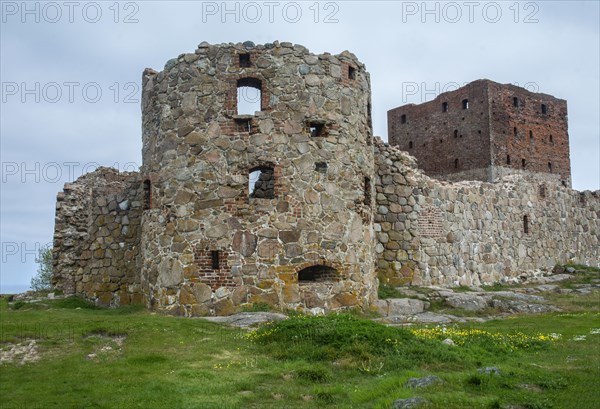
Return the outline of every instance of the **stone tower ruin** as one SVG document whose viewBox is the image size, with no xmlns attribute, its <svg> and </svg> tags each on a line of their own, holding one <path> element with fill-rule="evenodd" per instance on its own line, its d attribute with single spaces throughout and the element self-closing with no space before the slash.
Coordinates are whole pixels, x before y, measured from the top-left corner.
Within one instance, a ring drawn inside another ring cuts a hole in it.
<svg viewBox="0 0 600 409">
<path fill-rule="evenodd" d="M 476 80 L 454 91 L 443 93 L 431 101 L 419 105 L 409 104 L 388 111 L 388 139 L 390 144 L 398 146 L 417 158 L 419 165 L 427 174 L 437 178 L 455 181 L 464 180 L 477 180 L 495 182 L 510 174 L 521 174 L 570 187 L 571 182 L 566 101 L 543 93 L 535 93 L 511 84 L 501 84 L 488 80 Z"/>
<path fill-rule="evenodd" d="M 146 69 L 143 78 L 143 165 L 141 173 L 147 196 L 142 228 L 142 255 L 141 284 L 154 305 L 164 310 L 176 306 L 185 314 L 227 313 L 241 304 L 263 302 L 288 308 L 325 309 L 367 305 L 374 298 L 375 284 L 371 215 L 373 163 L 369 117 L 370 101 L 369 77 L 362 64 L 351 53 L 314 55 L 303 47 L 286 43 L 255 46 L 249 43 L 217 46 L 202 43 L 195 53 L 182 55 L 168 62 L 161 73 Z M 258 102 L 255 112 L 242 113 L 241 106 L 254 99 Z M 217 295 L 218 301 L 205 300 L 212 291 Z"/>
</svg>

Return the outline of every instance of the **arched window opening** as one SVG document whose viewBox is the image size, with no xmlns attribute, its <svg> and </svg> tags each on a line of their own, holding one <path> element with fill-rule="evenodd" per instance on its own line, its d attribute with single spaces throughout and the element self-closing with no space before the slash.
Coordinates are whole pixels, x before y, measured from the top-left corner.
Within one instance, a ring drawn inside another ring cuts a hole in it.
<svg viewBox="0 0 600 409">
<path fill-rule="evenodd" d="M 448 108 L 448 104 L 447 102 L 443 102 L 442 105 L 442 112 L 448 112 L 449 106 Z"/>
<path fill-rule="evenodd" d="M 143 210 L 149 210 L 151 207 L 151 181 L 147 179 L 143 183 L 143 193 L 144 197 L 143 204 Z"/>
<path fill-rule="evenodd" d="M 253 78 L 242 78 L 237 81 L 237 115 L 255 115 L 256 112 L 262 109 L 261 103 L 262 99 L 262 83 L 259 79 Z"/>
<path fill-rule="evenodd" d="M 300 284 L 314 282 L 329 282 L 338 280 L 338 275 L 336 269 L 328 266 L 320 265 L 316 265 L 309 267 L 305 268 L 298 272 L 298 280 Z"/>
<path fill-rule="evenodd" d="M 274 188 L 275 182 L 274 168 L 267 166 L 260 166 L 250 170 L 249 175 L 249 198 L 273 199 L 275 196 Z"/>
</svg>

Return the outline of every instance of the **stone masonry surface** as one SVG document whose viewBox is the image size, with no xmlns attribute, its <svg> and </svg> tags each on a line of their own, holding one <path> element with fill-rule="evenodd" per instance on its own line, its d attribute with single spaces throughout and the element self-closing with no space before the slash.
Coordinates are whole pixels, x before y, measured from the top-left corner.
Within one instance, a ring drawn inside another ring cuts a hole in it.
<svg viewBox="0 0 600 409">
<path fill-rule="evenodd" d="M 284 42 L 211 45 L 204 42 L 193 52 L 168 61 L 161 73 L 147 68 L 143 74 L 142 124 L 143 164 L 139 172 L 122 173 L 103 167 L 67 185 L 57 196 L 53 280 L 56 288 L 111 306 L 142 303 L 155 310 L 183 316 L 228 315 L 258 303 L 315 313 L 337 310 L 374 308 L 378 283 L 455 285 L 491 283 L 519 274 L 527 274 L 571 260 L 598 266 L 600 201 L 598 192 L 576 192 L 558 182 L 571 180 L 567 161 L 556 161 L 550 178 L 538 178 L 542 161 L 531 171 L 512 175 L 493 167 L 492 157 L 520 147 L 497 136 L 473 143 L 490 154 L 468 166 L 474 177 L 478 169 L 491 168 L 498 183 L 470 182 L 450 183 L 432 179 L 417 168 L 414 157 L 372 136 L 369 74 L 352 53 L 312 55 L 305 47 Z M 553 128 L 553 142 L 568 145 L 566 130 L 566 105 L 546 97 L 549 115 L 565 115 L 564 134 Z M 480 129 L 487 134 L 500 135 L 500 126 L 483 121 Z M 254 99 L 255 111 L 241 112 L 244 101 Z M 495 83 L 487 82 L 480 92 L 501 93 L 504 88 L 491 92 Z M 521 121 L 533 121 L 533 113 L 525 111 Z M 509 108 L 496 108 L 496 117 Z M 480 127 L 469 117 L 473 129 Z M 523 97 L 528 106 L 536 105 Z"/>
</svg>

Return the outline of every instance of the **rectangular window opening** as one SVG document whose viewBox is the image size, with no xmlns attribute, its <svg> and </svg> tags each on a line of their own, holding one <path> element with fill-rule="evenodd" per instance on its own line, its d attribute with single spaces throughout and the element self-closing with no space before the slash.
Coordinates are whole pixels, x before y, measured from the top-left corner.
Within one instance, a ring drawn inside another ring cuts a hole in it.
<svg viewBox="0 0 600 409">
<path fill-rule="evenodd" d="M 525 168 L 526 166 L 526 161 L 523 157 L 522 162 L 522 168 Z"/>
<path fill-rule="evenodd" d="M 407 120 L 407 118 L 405 114 L 402 114 L 400 120 L 401 124 L 406 124 Z"/>
<path fill-rule="evenodd" d="M 325 174 L 327 171 L 328 167 L 327 163 L 323 162 L 316 162 L 315 165 L 315 169 L 317 172 Z"/>
<path fill-rule="evenodd" d="M 371 179 L 368 177 L 364 177 L 364 199 L 363 203 L 368 206 L 372 205 L 371 204 L 371 189 L 372 191 L 371 183 Z"/>
<path fill-rule="evenodd" d="M 251 65 L 250 54 L 245 53 L 243 54 L 239 54 L 239 64 L 240 68 L 246 68 L 251 67 Z"/>
<path fill-rule="evenodd" d="M 519 107 L 519 98 L 517 97 L 513 97 L 513 106 L 515 107 Z"/>
<path fill-rule="evenodd" d="M 545 114 L 543 115 L 547 114 L 547 106 L 545 104 L 541 104 L 541 110 L 542 114 Z"/>
<path fill-rule="evenodd" d="M 464 109 L 468 109 L 469 107 L 469 101 L 468 99 L 464 99 L 462 102 L 462 108 Z"/>
<path fill-rule="evenodd" d="M 220 251 L 216 250 L 212 250 L 214 251 L 211 251 L 211 268 L 214 270 L 219 270 L 220 268 Z"/>
<path fill-rule="evenodd" d="M 316 122 L 312 121 L 314 122 L 309 122 L 309 126 L 310 136 L 313 137 L 325 137 L 326 135 L 325 128 L 325 124 L 321 122 Z"/>
<path fill-rule="evenodd" d="M 448 112 L 448 104 L 447 102 L 443 102 L 442 107 L 442 112 Z"/>
<path fill-rule="evenodd" d="M 523 232 L 526 234 L 530 233 L 529 232 L 529 220 L 527 215 L 523 216 Z"/>
<path fill-rule="evenodd" d="M 249 118 L 235 118 L 236 131 L 239 132 L 246 132 L 251 133 L 252 129 L 252 120 Z"/>
<path fill-rule="evenodd" d="M 146 179 L 143 183 L 144 200 L 143 203 L 143 210 L 149 210 L 151 207 L 151 181 Z"/>
<path fill-rule="evenodd" d="M 356 78 L 356 69 L 354 67 L 350 66 L 348 68 L 348 78 L 352 80 L 355 80 Z"/>
</svg>

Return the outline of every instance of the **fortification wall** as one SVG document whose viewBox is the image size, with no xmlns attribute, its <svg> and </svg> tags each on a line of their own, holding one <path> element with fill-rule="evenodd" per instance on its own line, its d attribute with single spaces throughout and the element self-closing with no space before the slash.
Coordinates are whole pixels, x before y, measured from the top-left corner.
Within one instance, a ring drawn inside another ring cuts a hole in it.
<svg viewBox="0 0 600 409">
<path fill-rule="evenodd" d="M 371 145 L 369 76 L 363 65 L 350 53 L 314 55 L 300 45 L 276 42 L 263 45 L 248 43 L 212 45 L 202 42 L 196 51 L 169 61 L 161 73 L 146 69 L 143 80 L 143 178 L 150 187 L 150 208 L 144 212 L 142 238 L 142 283 L 151 307 L 181 315 L 229 314 L 250 303 L 266 303 L 280 307 L 318 311 L 368 306 L 376 295 L 372 222 L 372 197 L 373 159 Z M 260 92 L 257 111 L 240 115 L 236 92 L 245 86 Z M 254 189 L 248 181 L 254 170 L 261 172 Z"/>
<path fill-rule="evenodd" d="M 375 144 L 377 207 L 374 221 L 377 241 L 378 271 L 381 282 L 393 284 L 480 285 L 501 281 L 523 274 L 528 275 L 540 270 L 551 270 L 555 264 L 571 261 L 600 267 L 600 192 L 578 192 L 560 185 L 540 183 L 535 179 L 526 179 L 518 175 L 507 177 L 501 183 L 470 182 L 448 183 L 429 178 L 419 170 L 413 157 L 395 147 L 386 146 L 378 139 Z"/>
<path fill-rule="evenodd" d="M 123 305 L 143 302 L 139 280 L 139 251 L 141 208 L 139 175 L 134 172 L 122 173 L 110 168 L 100 168 L 83 176 L 74 182 L 65 184 L 64 191 L 58 193 L 57 198 L 53 256 L 53 285 L 68 295 L 76 294 L 103 305 Z"/>
</svg>

